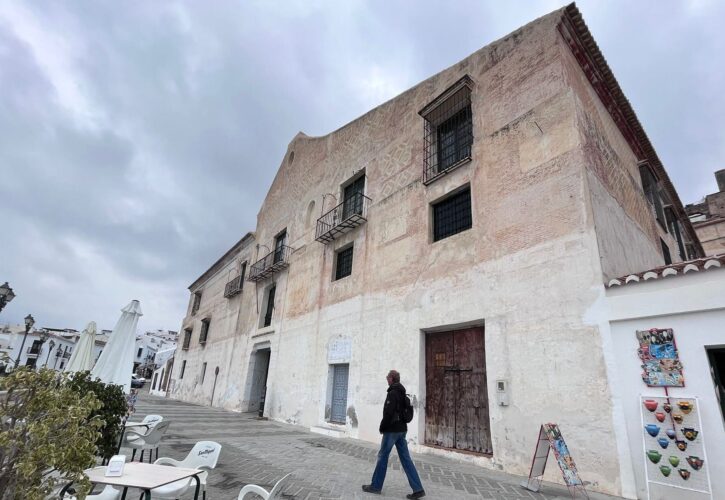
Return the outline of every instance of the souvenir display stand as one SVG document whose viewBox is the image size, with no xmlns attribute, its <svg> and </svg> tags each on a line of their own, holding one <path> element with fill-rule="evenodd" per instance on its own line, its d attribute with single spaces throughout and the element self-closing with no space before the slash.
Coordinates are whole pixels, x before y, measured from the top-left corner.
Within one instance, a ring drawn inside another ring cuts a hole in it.
<svg viewBox="0 0 725 500">
<path fill-rule="evenodd" d="M 696 397 L 679 396 L 670 397 L 668 387 L 685 387 L 685 379 L 677 348 L 673 330 L 669 328 L 663 329 L 654 328 L 635 332 L 639 346 L 637 353 L 642 363 L 642 381 L 650 388 L 663 388 L 664 396 L 640 396 L 641 431 L 643 435 L 643 456 L 647 494 L 650 499 L 650 483 L 702 493 L 712 496 L 699 403 Z"/>
<path fill-rule="evenodd" d="M 698 399 L 693 397 L 670 397 L 640 396 L 640 410 L 642 426 L 645 478 L 647 482 L 647 495 L 650 496 L 650 483 L 702 493 L 712 496 L 704 438 L 700 416 Z"/>
<path fill-rule="evenodd" d="M 532 461 L 529 477 L 520 484 L 529 491 L 539 492 L 550 450 L 553 452 L 570 495 L 575 499 L 578 493 L 584 498 L 589 498 L 582 481 L 579 476 L 575 464 L 557 424 L 550 423 L 541 425 L 534 455 Z"/>
</svg>

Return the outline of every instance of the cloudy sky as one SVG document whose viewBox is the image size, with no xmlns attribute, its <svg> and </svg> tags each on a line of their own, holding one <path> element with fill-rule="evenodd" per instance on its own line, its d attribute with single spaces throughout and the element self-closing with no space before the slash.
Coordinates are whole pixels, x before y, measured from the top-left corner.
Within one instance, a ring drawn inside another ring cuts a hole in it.
<svg viewBox="0 0 725 500">
<path fill-rule="evenodd" d="M 93 319 L 103 328 L 112 328 L 124 304 L 137 297 L 146 313 L 138 327 L 145 329 L 178 329 L 188 301 L 187 286 L 255 224 L 256 215 L 290 139 L 300 130 L 310 135 L 323 135 L 526 23 L 561 6 L 564 2 L 428 1 L 376 1 L 102 2 L 98 1 L 0 2 L 0 282 L 8 280 L 18 296 L 0 315 L 0 323 L 19 322 L 31 312 L 40 326 L 80 328 Z M 725 45 L 722 31 L 725 1 L 629 1 L 579 1 L 578 6 L 668 170 L 685 204 L 717 190 L 712 171 L 725 167 Z"/>
</svg>

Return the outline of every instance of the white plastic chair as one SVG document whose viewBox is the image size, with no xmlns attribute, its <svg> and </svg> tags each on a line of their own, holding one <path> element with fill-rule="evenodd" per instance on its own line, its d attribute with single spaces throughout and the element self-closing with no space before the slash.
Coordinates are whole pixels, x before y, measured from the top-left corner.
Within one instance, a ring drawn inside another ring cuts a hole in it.
<svg viewBox="0 0 725 500">
<path fill-rule="evenodd" d="M 151 463 L 153 450 L 155 450 L 158 457 L 158 447 L 163 436 L 166 432 L 170 423 L 167 421 L 161 421 L 144 433 L 131 428 L 127 430 L 124 436 L 124 442 L 122 447 L 132 448 L 133 452 L 131 460 L 133 461 L 137 450 L 141 450 L 141 456 L 140 461 L 143 461 L 144 451 L 149 450 L 149 463 Z"/>
<path fill-rule="evenodd" d="M 216 467 L 222 446 L 218 443 L 211 441 L 201 441 L 196 443 L 184 460 L 179 461 L 166 457 L 159 458 L 153 463 L 160 465 L 169 465 L 177 467 L 200 469 L 204 471 L 198 475 L 202 494 L 204 499 L 206 499 L 206 485 L 208 473 Z M 186 493 L 189 489 L 194 489 L 196 482 L 192 478 L 177 481 L 152 490 L 151 495 L 152 499 L 175 499 L 180 497 Z"/>
<path fill-rule="evenodd" d="M 283 490 L 286 485 L 285 479 L 291 476 L 291 472 L 279 480 L 269 492 L 263 488 L 259 486 L 251 484 L 244 486 L 240 492 L 237 500 L 243 500 L 247 494 L 255 494 L 261 496 L 263 500 L 278 500 L 281 496 Z"/>
<path fill-rule="evenodd" d="M 147 425 L 149 429 L 156 426 L 156 425 L 162 421 L 163 421 L 163 417 L 160 415 L 151 414 L 153 415 L 148 415 L 143 419 L 141 423 Z"/>
</svg>

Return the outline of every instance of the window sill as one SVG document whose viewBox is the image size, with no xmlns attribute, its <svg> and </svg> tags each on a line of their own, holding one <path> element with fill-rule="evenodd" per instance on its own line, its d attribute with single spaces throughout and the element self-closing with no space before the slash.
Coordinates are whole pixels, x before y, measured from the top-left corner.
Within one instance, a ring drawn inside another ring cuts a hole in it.
<svg viewBox="0 0 725 500">
<path fill-rule="evenodd" d="M 432 183 L 456 169 L 462 166 L 471 162 L 472 158 L 470 156 L 460 160 L 444 170 L 441 171 L 426 179 L 424 174 L 423 184 L 427 186 Z"/>
<path fill-rule="evenodd" d="M 269 334 L 273 334 L 274 332 L 274 326 L 272 325 L 270 326 L 258 329 L 256 333 L 251 336 L 253 338 Z"/>
</svg>

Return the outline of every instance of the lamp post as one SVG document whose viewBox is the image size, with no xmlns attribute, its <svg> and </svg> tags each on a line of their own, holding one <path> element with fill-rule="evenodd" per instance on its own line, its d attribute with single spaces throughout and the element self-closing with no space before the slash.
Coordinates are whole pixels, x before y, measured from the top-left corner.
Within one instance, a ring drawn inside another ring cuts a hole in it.
<svg viewBox="0 0 725 500">
<path fill-rule="evenodd" d="M 19 352 L 15 361 L 15 369 L 19 366 L 21 354 L 28 334 L 33 325 L 34 325 L 35 321 L 31 314 L 29 314 L 24 318 L 25 322 L 25 331 Z"/>
<path fill-rule="evenodd" d="M 45 367 L 47 368 L 48 360 L 49 362 L 49 357 L 55 345 L 55 342 L 52 340 L 50 340 L 49 345 L 48 352 L 44 366 Z"/>
<path fill-rule="evenodd" d="M 15 295 L 12 289 L 6 281 L 3 285 L 0 285 L 0 312 L 2 311 L 6 304 L 14 299 Z"/>
<path fill-rule="evenodd" d="M 57 350 L 55 354 L 55 360 L 53 369 L 55 370 L 59 359 L 62 356 L 63 352 L 62 346 L 59 345 Z"/>
</svg>

